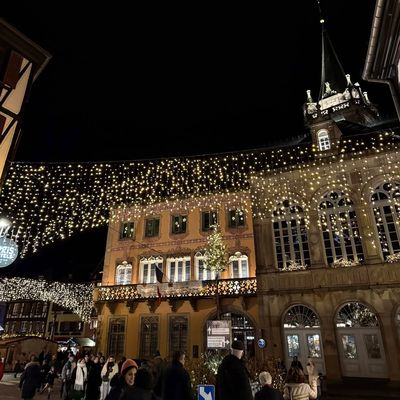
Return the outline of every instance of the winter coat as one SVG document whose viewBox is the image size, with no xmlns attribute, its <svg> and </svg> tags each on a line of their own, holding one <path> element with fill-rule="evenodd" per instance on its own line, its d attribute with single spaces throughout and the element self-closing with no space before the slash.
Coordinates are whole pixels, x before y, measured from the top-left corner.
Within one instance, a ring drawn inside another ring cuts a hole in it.
<svg viewBox="0 0 400 400">
<path fill-rule="evenodd" d="M 121 398 L 121 400 L 160 400 L 160 398 L 158 397 L 150 390 L 138 387 L 132 386 L 125 393 Z"/>
<path fill-rule="evenodd" d="M 98 363 L 93 363 L 89 370 L 88 374 L 88 378 L 86 390 L 86 400 L 96 400 L 99 398 L 100 394 L 100 386 L 102 382 L 101 374 L 102 366 Z"/>
<path fill-rule="evenodd" d="M 313 380 L 311 385 L 304 383 L 286 383 L 284 390 L 284 396 L 283 396 L 285 400 L 303 400 L 316 399 L 318 394 L 317 389 L 317 384 L 315 380 Z"/>
<path fill-rule="evenodd" d="M 277 389 L 275 389 L 269 386 L 270 385 L 265 385 L 262 389 L 255 394 L 255 396 L 254 400 L 283 400 L 283 396 L 281 392 Z"/>
<path fill-rule="evenodd" d="M 29 399 L 33 398 L 37 390 L 40 386 L 41 380 L 41 374 L 40 367 L 38 362 L 29 362 L 26 366 L 20 378 L 19 388 L 22 388 L 21 395 L 21 399 Z"/>
<path fill-rule="evenodd" d="M 114 379 L 114 384 L 106 398 L 106 400 L 120 400 L 123 396 L 128 388 L 129 387 L 125 381 L 124 376 L 119 376 L 115 381 Z"/>
<path fill-rule="evenodd" d="M 216 382 L 216 394 L 218 400 L 253 400 L 252 390 L 250 384 L 248 372 L 243 362 L 234 355 L 230 354 L 225 357 L 219 367 Z"/>
<path fill-rule="evenodd" d="M 162 395 L 162 400 L 192 400 L 192 392 L 190 376 L 183 366 L 181 362 L 177 361 L 172 361 L 172 363 L 166 368 L 163 376 Z"/>
</svg>

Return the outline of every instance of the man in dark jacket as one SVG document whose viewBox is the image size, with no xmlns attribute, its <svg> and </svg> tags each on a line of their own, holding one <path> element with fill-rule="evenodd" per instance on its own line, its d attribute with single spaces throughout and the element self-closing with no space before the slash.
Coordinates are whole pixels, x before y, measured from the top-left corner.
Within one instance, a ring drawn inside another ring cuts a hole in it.
<svg viewBox="0 0 400 400">
<path fill-rule="evenodd" d="M 264 371 L 259 374 L 259 381 L 262 387 L 260 391 L 258 391 L 255 395 L 255 400 L 283 400 L 283 396 L 281 392 L 277 389 L 272 388 L 272 377 L 270 373 L 265 371 Z"/>
<path fill-rule="evenodd" d="M 243 341 L 235 340 L 232 345 L 231 354 L 227 355 L 223 360 L 218 370 L 216 385 L 216 390 L 217 400 L 253 400 L 253 397 L 249 379 L 249 374 L 244 364 L 241 359 L 244 351 L 244 346 Z"/>
<path fill-rule="evenodd" d="M 39 388 L 41 381 L 41 375 L 39 363 L 39 359 L 37 357 L 33 357 L 31 362 L 27 364 L 20 378 L 19 388 L 21 389 L 21 399 L 33 399 L 38 388 Z"/>
<path fill-rule="evenodd" d="M 176 351 L 173 356 L 171 364 L 167 366 L 164 372 L 162 390 L 162 396 L 161 396 L 163 400 L 192 400 L 192 392 L 190 376 L 184 367 L 185 359 L 185 354 L 180 351 Z"/>
</svg>

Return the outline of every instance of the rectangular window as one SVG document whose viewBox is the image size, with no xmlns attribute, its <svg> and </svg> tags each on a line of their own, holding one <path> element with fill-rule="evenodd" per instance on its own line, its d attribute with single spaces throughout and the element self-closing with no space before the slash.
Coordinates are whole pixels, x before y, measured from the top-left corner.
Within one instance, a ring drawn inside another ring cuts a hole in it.
<svg viewBox="0 0 400 400">
<path fill-rule="evenodd" d="M 203 211 L 202 214 L 202 231 L 209 231 L 211 226 L 214 225 L 215 225 L 218 223 L 217 216 L 217 212 L 215 211 Z"/>
<path fill-rule="evenodd" d="M 112 318 L 109 322 L 109 337 L 108 354 L 114 355 L 117 359 L 124 355 L 125 341 L 125 320 L 121 318 Z"/>
<path fill-rule="evenodd" d="M 145 224 L 145 237 L 154 237 L 159 235 L 159 231 L 160 219 L 158 218 L 153 218 L 151 219 L 146 219 Z"/>
<path fill-rule="evenodd" d="M 132 239 L 134 236 L 134 222 L 122 222 L 120 228 L 120 239 Z"/>
<path fill-rule="evenodd" d="M 244 227 L 245 225 L 245 215 L 243 210 L 241 209 L 234 209 L 229 211 L 228 220 L 229 227 L 232 228 Z"/>
<path fill-rule="evenodd" d="M 186 232 L 187 222 L 187 215 L 180 215 L 176 216 L 172 216 L 172 233 L 175 234 L 185 233 Z"/>
<path fill-rule="evenodd" d="M 150 359 L 153 358 L 158 348 L 159 322 L 159 316 L 142 316 L 141 319 L 140 345 L 140 358 Z"/>
<path fill-rule="evenodd" d="M 175 258 L 167 259 L 167 263 L 168 267 L 167 268 L 168 278 L 170 282 L 177 282 L 190 281 L 191 277 L 191 261 L 190 257 L 184 257 L 182 258 Z"/>
<path fill-rule="evenodd" d="M 188 346 L 188 318 L 185 316 L 171 316 L 169 320 L 169 346 L 170 354 L 172 354 L 176 351 L 183 351 L 187 354 Z"/>
</svg>

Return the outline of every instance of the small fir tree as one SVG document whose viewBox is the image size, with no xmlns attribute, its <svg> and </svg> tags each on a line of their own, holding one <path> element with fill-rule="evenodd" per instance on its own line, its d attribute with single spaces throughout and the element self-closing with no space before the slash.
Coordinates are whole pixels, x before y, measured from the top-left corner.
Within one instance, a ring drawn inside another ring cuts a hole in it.
<svg viewBox="0 0 400 400">
<path fill-rule="evenodd" d="M 218 282 L 220 273 L 227 269 L 229 262 L 228 256 L 225 243 L 223 241 L 222 235 L 219 228 L 219 225 L 212 225 L 213 232 L 208 236 L 207 241 L 207 245 L 205 249 L 205 259 L 204 268 L 211 271 L 215 273 L 216 287 L 216 299 L 217 319 L 219 320 L 220 316 L 219 297 L 219 293 Z"/>
</svg>

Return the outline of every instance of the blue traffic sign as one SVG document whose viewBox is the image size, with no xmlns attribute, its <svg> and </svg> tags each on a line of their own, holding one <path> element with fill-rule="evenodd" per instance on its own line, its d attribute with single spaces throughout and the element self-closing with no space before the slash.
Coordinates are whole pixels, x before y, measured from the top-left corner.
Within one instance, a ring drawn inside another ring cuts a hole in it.
<svg viewBox="0 0 400 400">
<path fill-rule="evenodd" d="M 264 339 L 260 338 L 258 341 L 258 345 L 260 349 L 261 347 L 261 349 L 265 348 L 266 344 L 266 341 Z"/>
<path fill-rule="evenodd" d="M 214 385 L 198 385 L 198 400 L 215 400 L 215 389 Z"/>
</svg>

